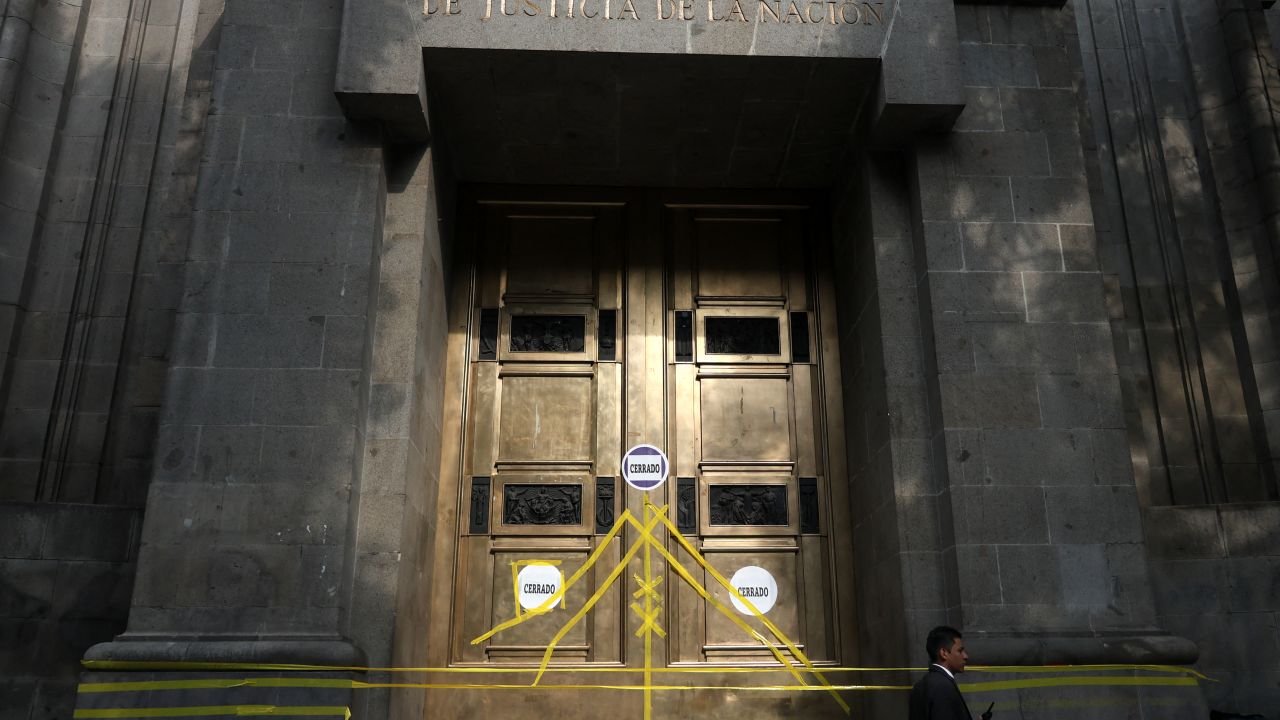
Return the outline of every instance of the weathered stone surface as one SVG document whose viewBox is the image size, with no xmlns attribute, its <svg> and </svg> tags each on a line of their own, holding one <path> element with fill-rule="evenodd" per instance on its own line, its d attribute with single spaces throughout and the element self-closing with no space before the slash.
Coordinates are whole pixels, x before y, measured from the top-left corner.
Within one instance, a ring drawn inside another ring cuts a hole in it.
<svg viewBox="0 0 1280 720">
<path fill-rule="evenodd" d="M 133 633 L 349 636 L 381 664 L 422 665 L 438 494 L 442 395 L 454 181 L 813 189 L 815 200 L 831 195 L 837 284 L 861 659 L 901 666 L 932 622 L 960 622 L 999 656 L 1026 663 L 1181 651 L 1128 631 L 1157 626 L 1198 641 L 1214 709 L 1246 713 L 1278 706 L 1276 478 L 1280 439 L 1275 257 L 1279 204 L 1274 37 L 1278 11 L 1195 2 L 1156 7 L 1130 0 L 956 5 L 946 0 L 804 5 L 762 21 L 757 3 L 725 22 L 730 2 L 637 4 L 635 19 L 582 18 L 601 2 L 519 5 L 479 0 L 405 2 L 105 0 L 8 4 L 0 62 L 0 542 L 0 715 L 69 717 L 78 660 L 88 644 L 118 635 L 128 612 Z M 321 652 L 266 640 L 180 643 L 172 658 L 366 660 L 340 641 Z M 272 701 L 356 703 L 357 715 L 424 715 L 422 706 L 288 691 Z M 1066 696 L 1093 709 L 1115 700 L 1158 715 L 1170 699 L 1127 690 L 1103 697 L 1084 690 Z M 134 657 L 170 651 L 128 639 L 103 652 Z M 226 698 L 204 690 L 178 699 L 215 704 Z M 1014 712 L 1042 713 L 1029 692 Z M 262 698 L 241 688 L 225 697 L 251 703 Z M 888 697 L 872 716 L 902 714 Z"/>
</svg>

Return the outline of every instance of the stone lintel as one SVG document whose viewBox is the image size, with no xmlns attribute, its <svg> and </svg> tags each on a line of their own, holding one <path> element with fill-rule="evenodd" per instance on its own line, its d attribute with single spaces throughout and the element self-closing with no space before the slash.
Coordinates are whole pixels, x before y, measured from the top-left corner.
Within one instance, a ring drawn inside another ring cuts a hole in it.
<svg viewBox="0 0 1280 720">
<path fill-rule="evenodd" d="M 420 41 L 417 36 L 418 20 L 411 11 L 412 4 L 397 0 L 345 0 L 334 93 L 349 118 L 381 121 L 393 141 L 427 141 L 429 134 L 426 107 L 425 78 Z"/>
<path fill-rule="evenodd" d="M 415 5 L 398 0 L 346 0 L 334 92 L 349 118 L 380 120 L 395 141 L 426 141 L 429 136 L 423 50 L 433 48 L 516 49 L 591 52 L 649 53 L 657 57 L 685 54 L 752 57 L 840 57 L 880 61 L 882 82 L 878 97 L 874 98 L 872 132 L 878 141 L 896 144 L 921 132 L 946 132 L 965 107 L 953 2 L 949 0 L 871 3 L 878 11 L 859 11 L 865 21 L 846 26 L 826 1 L 816 22 L 829 24 L 828 39 L 814 42 L 815 34 L 753 16 L 750 23 L 729 23 L 716 16 L 715 6 L 698 4 L 691 20 L 667 23 L 650 18 L 596 23 L 550 17 L 544 11 L 537 17 L 477 17 L 487 5 L 476 0 L 441 0 L 431 17 L 414 11 Z M 663 3 L 644 2 L 645 13 L 662 13 Z M 687 37 L 683 27 L 697 23 L 704 31 Z M 498 1 L 487 12 L 500 13 Z M 859 0 L 845 0 L 860 8 Z"/>
<path fill-rule="evenodd" d="M 427 142 L 430 138 L 430 131 L 427 119 L 424 87 L 422 92 L 412 94 L 398 93 L 372 93 L 336 92 L 336 96 L 347 117 L 354 120 L 367 120 L 380 122 L 389 139 L 396 142 L 415 143 Z"/>
<path fill-rule="evenodd" d="M 881 74 L 871 134 L 877 144 L 896 145 L 921 133 L 949 131 L 964 108 L 965 94 L 960 63 L 958 37 L 952 0 L 921 0 L 900 6 L 889 29 L 881 59 Z"/>
</svg>

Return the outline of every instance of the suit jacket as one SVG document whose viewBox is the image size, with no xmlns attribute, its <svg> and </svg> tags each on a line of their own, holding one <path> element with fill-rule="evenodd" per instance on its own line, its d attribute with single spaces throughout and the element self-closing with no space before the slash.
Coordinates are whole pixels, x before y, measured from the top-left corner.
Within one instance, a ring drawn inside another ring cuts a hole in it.
<svg viewBox="0 0 1280 720">
<path fill-rule="evenodd" d="M 972 720 L 972 717 L 954 679 L 946 671 L 935 665 L 931 665 L 925 676 L 915 684 L 910 693 L 909 714 L 910 720 Z"/>
</svg>

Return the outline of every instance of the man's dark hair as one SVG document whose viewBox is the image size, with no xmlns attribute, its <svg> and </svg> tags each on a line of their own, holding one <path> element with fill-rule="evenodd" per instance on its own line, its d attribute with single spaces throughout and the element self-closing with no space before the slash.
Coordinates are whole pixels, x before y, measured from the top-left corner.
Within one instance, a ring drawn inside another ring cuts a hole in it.
<svg viewBox="0 0 1280 720">
<path fill-rule="evenodd" d="M 962 634 L 957 630 L 948 626 L 937 626 L 930 631 L 926 639 L 926 648 L 930 661 L 934 662 L 939 660 L 939 650 L 944 649 L 950 649 L 956 640 L 961 638 Z"/>
</svg>

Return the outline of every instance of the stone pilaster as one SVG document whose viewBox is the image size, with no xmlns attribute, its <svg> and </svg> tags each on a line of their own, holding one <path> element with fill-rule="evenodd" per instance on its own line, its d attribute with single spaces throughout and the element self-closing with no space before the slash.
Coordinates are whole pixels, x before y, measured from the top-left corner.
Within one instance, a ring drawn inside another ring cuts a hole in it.
<svg viewBox="0 0 1280 720">
<path fill-rule="evenodd" d="M 261 660 L 360 663 L 364 656 L 344 639 L 354 565 L 350 506 L 359 489 L 358 452 L 367 379 L 371 265 L 382 227 L 382 153 L 376 135 L 345 120 L 332 92 L 342 9 L 336 2 L 289 0 L 271 3 L 231 0 L 222 15 L 208 118 L 205 127 L 184 277 L 139 559 L 139 570 L 127 634 L 89 654 L 96 658 Z"/>
<path fill-rule="evenodd" d="M 1021 7 L 957 7 L 968 105 L 951 136 L 917 144 L 913 161 L 918 285 L 925 328 L 926 373 L 938 382 L 933 390 L 933 482 L 917 494 L 937 496 L 940 551 L 954 557 L 956 592 L 949 616 L 969 633 L 976 660 L 985 664 L 1189 659 L 1190 644 L 1157 631 L 1143 551 L 1139 501 L 1129 460 L 1120 384 L 1085 169 L 1076 82 L 1074 25 L 1070 9 Z"/>
</svg>

